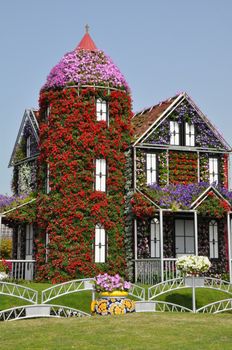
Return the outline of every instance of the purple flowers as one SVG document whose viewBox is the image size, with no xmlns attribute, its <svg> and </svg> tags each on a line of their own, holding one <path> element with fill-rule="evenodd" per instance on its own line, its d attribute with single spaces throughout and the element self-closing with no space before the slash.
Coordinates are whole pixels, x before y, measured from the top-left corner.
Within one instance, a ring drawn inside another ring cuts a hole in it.
<svg viewBox="0 0 232 350">
<path fill-rule="evenodd" d="M 14 196 L 0 195 L 0 212 L 4 212 L 5 210 L 9 209 L 14 206 L 16 206 L 22 204 L 22 199 L 23 201 L 26 197 L 26 195 L 18 196 Z"/>
<path fill-rule="evenodd" d="M 149 196 L 154 200 L 155 200 L 158 205 L 163 208 L 180 209 L 189 209 L 191 204 L 209 187 L 209 183 L 203 182 L 198 183 L 194 183 L 185 185 L 183 184 L 179 184 L 175 185 L 171 184 L 162 188 L 157 185 L 151 185 L 146 191 Z M 232 202 L 232 193 L 227 190 L 223 188 L 216 187 L 219 192 L 230 202 Z"/>
<path fill-rule="evenodd" d="M 116 66 L 112 61 L 103 51 L 97 50 L 93 51 L 80 49 L 79 50 L 75 50 L 64 55 L 60 62 L 53 68 L 48 76 L 47 81 L 42 89 L 45 90 L 51 88 L 63 87 L 69 85 L 76 84 L 83 85 L 88 84 L 105 85 L 118 88 L 122 88 L 129 91 L 129 87 L 124 77 Z"/>
<path fill-rule="evenodd" d="M 127 281 L 126 281 L 118 274 L 117 274 L 113 276 L 106 273 L 104 274 L 99 274 L 96 278 L 95 284 L 95 288 L 97 292 L 101 292 L 105 291 L 107 292 L 111 292 L 116 290 L 125 291 L 129 290 L 131 287 L 131 283 Z"/>
</svg>

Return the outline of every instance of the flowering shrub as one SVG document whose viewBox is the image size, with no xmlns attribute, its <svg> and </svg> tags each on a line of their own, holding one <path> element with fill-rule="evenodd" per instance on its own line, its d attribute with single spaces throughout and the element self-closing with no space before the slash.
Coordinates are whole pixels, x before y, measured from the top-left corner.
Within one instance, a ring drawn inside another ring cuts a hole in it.
<svg viewBox="0 0 232 350">
<path fill-rule="evenodd" d="M 118 274 L 116 274 L 113 276 L 106 273 L 104 274 L 100 274 L 96 277 L 95 282 L 95 288 L 97 292 L 111 292 L 116 290 L 121 291 L 128 291 L 131 287 L 131 283 L 127 281 L 126 281 Z"/>
<path fill-rule="evenodd" d="M 0 261 L 0 272 L 3 272 L 7 274 L 10 272 L 11 272 L 12 267 L 12 263 L 7 261 L 3 259 L 1 260 Z"/>
<path fill-rule="evenodd" d="M 178 258 L 176 264 L 176 268 L 182 272 L 189 275 L 203 273 L 207 272 L 211 266 L 211 264 L 207 256 L 196 256 L 192 255 L 188 256 L 185 255 Z"/>
</svg>

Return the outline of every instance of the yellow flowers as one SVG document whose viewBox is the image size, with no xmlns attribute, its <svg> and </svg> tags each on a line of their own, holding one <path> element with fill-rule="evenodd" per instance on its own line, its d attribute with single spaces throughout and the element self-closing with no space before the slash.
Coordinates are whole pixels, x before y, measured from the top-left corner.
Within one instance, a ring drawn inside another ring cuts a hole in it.
<svg viewBox="0 0 232 350">
<path fill-rule="evenodd" d="M 96 300 L 97 301 L 92 301 L 91 306 L 91 312 L 95 313 L 99 315 L 121 315 L 126 313 L 130 313 L 135 311 L 135 303 L 134 301 L 127 298 L 120 298 L 114 297 L 116 298 L 111 298 L 107 297 L 109 298 L 104 298 Z"/>
</svg>

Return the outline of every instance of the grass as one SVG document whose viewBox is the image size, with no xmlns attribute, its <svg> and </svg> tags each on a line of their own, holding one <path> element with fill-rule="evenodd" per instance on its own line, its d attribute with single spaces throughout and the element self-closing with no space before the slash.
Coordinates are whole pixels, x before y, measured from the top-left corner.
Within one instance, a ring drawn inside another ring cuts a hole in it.
<svg viewBox="0 0 232 350">
<path fill-rule="evenodd" d="M 115 316 L 97 317 L 77 319 L 44 319 L 28 320 L 13 322 L 0 323 L 0 349 L 14 350 L 29 349 L 53 349 L 110 350 L 118 349 L 129 350 L 163 349 L 192 350 L 210 349 L 211 350 L 227 350 L 231 349 L 232 339 L 232 316 L 228 314 L 219 315 L 163 313 L 159 314 L 155 313 L 148 313 L 144 314 L 129 314 L 122 316 Z"/>
<path fill-rule="evenodd" d="M 0 350 L 54 349 L 109 350 L 119 349 L 128 350 L 165 349 L 190 350 L 199 350 L 203 349 L 218 350 L 231 349 L 232 339 L 232 317 L 231 313 L 217 315 L 178 313 L 139 313 L 120 316 L 107 316 L 103 317 L 97 316 L 89 318 L 74 319 L 37 319 L 0 323 Z M 90 313 L 91 291 L 72 293 L 72 294 L 54 299 L 50 303 L 70 306 Z M 227 293 L 206 289 L 197 289 L 197 308 L 214 301 L 230 297 Z M 158 299 L 183 305 L 191 308 L 191 289 L 184 289 L 164 295 Z M 11 297 L 0 295 L 0 309 L 4 309 L 19 305 L 25 305 L 26 301 Z M 30 282 L 21 284 L 40 291 L 51 286 L 50 284 Z"/>
<path fill-rule="evenodd" d="M 53 304 L 69 306 L 90 313 L 90 306 L 92 295 L 90 291 L 86 291 L 82 292 L 72 293 L 65 296 L 59 297 L 48 302 L 49 304 Z M 192 292 L 190 288 L 171 292 L 163 295 L 157 298 L 157 300 L 160 300 L 178 304 L 186 307 L 192 309 Z M 205 305 L 216 301 L 221 299 L 226 299 L 231 297 L 230 295 L 224 292 L 210 289 L 205 289 L 197 288 L 196 291 L 197 309 Z M 2 310 L 13 307 L 18 306 L 25 305 L 30 303 L 18 298 L 0 295 L 0 310 Z M 40 298 L 42 289 L 43 290 L 52 286 L 48 283 L 22 282 L 21 284 L 28 287 L 39 291 L 39 302 L 41 302 Z"/>
</svg>

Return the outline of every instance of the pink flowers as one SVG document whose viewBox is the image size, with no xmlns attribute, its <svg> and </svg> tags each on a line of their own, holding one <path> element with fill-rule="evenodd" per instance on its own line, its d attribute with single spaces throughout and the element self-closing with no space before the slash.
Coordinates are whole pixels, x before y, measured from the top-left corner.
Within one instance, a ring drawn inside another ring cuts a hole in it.
<svg viewBox="0 0 232 350">
<path fill-rule="evenodd" d="M 117 67 L 107 55 L 102 51 L 98 50 L 92 51 L 79 49 L 81 50 L 75 50 L 64 55 L 60 62 L 53 68 L 48 76 L 46 84 L 43 86 L 42 91 L 50 88 L 63 87 L 68 85 L 77 84 L 83 85 L 88 84 L 105 85 L 118 88 L 122 88 L 129 91 L 129 87 L 124 77 Z"/>
<path fill-rule="evenodd" d="M 95 284 L 95 288 L 97 292 L 102 292 L 104 291 L 111 292 L 115 290 L 126 291 L 130 289 L 131 287 L 131 283 L 127 281 L 126 281 L 118 274 L 117 274 L 113 276 L 106 273 L 104 274 L 99 274 L 96 278 Z"/>
</svg>

